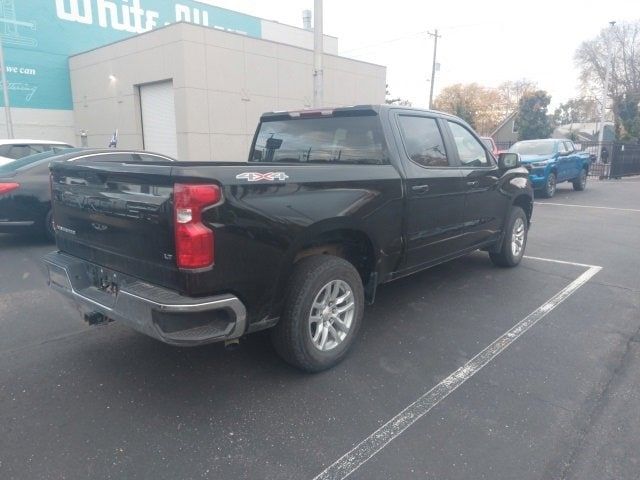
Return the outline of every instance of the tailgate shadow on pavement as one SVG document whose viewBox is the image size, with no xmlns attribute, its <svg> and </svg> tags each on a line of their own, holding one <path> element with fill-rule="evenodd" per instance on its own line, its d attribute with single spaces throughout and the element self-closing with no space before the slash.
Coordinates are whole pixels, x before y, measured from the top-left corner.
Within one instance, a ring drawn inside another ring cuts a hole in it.
<svg viewBox="0 0 640 480">
<path fill-rule="evenodd" d="M 492 266 L 486 254 L 479 253 L 441 265 L 379 287 L 375 305 L 367 306 L 360 336 L 354 346 L 358 353 L 349 355 L 339 369 L 354 367 L 358 357 L 366 354 L 371 342 L 389 344 L 404 344 L 406 348 L 447 330 L 456 332 L 474 325 L 491 327 L 490 335 L 499 334 L 529 312 L 512 305 L 524 292 L 519 290 L 516 278 L 527 266 L 527 260 L 518 269 L 500 269 Z M 197 347 L 183 348 L 169 346 L 137 333 L 116 323 L 91 329 L 97 337 L 108 336 L 99 344 L 93 344 L 89 353 L 92 363 L 107 357 L 110 363 L 120 356 L 127 362 L 136 358 L 135 365 L 144 371 L 147 363 L 153 372 L 161 374 L 160 365 L 175 374 L 185 367 L 196 377 L 209 367 L 215 369 L 216 375 L 250 374 L 252 370 L 268 370 L 273 374 L 294 378 L 311 378 L 318 376 L 300 372 L 279 359 L 270 345 L 269 330 L 243 337 L 239 349 L 227 350 L 219 343 Z M 579 267 L 534 264 L 530 267 L 539 272 L 547 270 L 559 280 L 559 284 L 573 279 Z M 495 318 L 487 318 L 483 313 L 483 308 L 497 309 Z M 516 295 L 506 291 L 494 291 L 506 286 L 516 290 Z M 538 303 L 532 302 L 533 309 L 549 297 L 543 293 Z M 104 355 L 95 355 L 95 348 L 105 348 Z M 469 350 L 467 359 L 478 352 Z M 498 318 L 504 318 L 507 322 L 494 322 Z M 548 288 L 549 294 L 554 294 L 553 288 Z M 385 353 L 376 347 L 377 354 Z M 540 288 L 545 282 L 536 282 Z M 318 375 L 327 375 L 331 370 Z M 133 364 L 127 363 L 128 370 Z"/>
<path fill-rule="evenodd" d="M 43 344 L 11 360 L 7 366 L 15 380 L 6 382 L 5 395 L 24 401 L 10 404 L 6 418 L 21 418 L 16 412 L 26 408 L 39 413 L 18 423 L 10 421 L 4 465 L 10 469 L 22 464 L 36 450 L 43 460 L 30 463 L 29 476 L 36 477 L 47 471 L 64 472 L 71 477 L 81 477 L 97 450 L 111 452 L 121 444 L 138 445 L 122 465 L 122 476 L 131 476 L 143 463 L 147 476 L 182 478 L 196 464 L 208 464 L 214 477 L 225 478 L 239 476 L 274 478 L 306 478 L 379 426 L 379 422 L 387 419 L 445 377 L 571 281 L 582 269 L 525 260 L 518 269 L 493 268 L 486 254 L 477 253 L 380 287 L 376 304 L 367 308 L 361 335 L 347 359 L 332 370 L 314 375 L 302 373 L 280 361 L 270 345 L 268 332 L 257 333 L 243 340 L 239 349 L 229 352 L 219 345 L 190 348 L 173 348 L 114 323 Z M 110 473 L 110 455 L 90 462 L 93 473 Z M 186 452 L 179 446 L 209 444 L 222 461 L 210 461 L 211 450 L 194 448 Z M 156 457 L 160 444 L 163 448 L 164 463 Z M 27 399 L 21 391 L 24 384 L 30 386 Z M 180 441 L 166 447 L 167 436 Z M 52 425 L 43 430 L 43 421 Z"/>
</svg>

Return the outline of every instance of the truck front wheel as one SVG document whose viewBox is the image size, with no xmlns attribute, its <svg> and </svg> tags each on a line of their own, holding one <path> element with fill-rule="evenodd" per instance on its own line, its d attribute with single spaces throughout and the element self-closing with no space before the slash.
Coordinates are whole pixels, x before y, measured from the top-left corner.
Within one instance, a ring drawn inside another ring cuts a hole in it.
<svg viewBox="0 0 640 480">
<path fill-rule="evenodd" d="M 519 264 L 524 254 L 527 239 L 528 227 L 528 221 L 524 211 L 521 207 L 514 206 L 511 210 L 505 228 L 505 232 L 501 243 L 497 252 L 490 252 L 491 261 L 497 266 L 504 267 L 513 267 Z"/>
<path fill-rule="evenodd" d="M 557 177 L 555 173 L 551 172 L 548 176 L 544 186 L 541 191 L 543 198 L 552 198 L 556 191 L 557 181 Z"/>
<path fill-rule="evenodd" d="M 304 258 L 296 264 L 288 286 L 287 296 L 282 316 L 277 324 L 272 330 L 272 340 L 278 354 L 286 361 L 296 367 L 309 372 L 318 372 L 334 366 L 344 358 L 356 337 L 362 321 L 364 306 L 364 292 L 362 282 L 359 274 L 353 265 L 341 258 L 329 255 L 318 255 Z"/>
<path fill-rule="evenodd" d="M 580 175 L 576 178 L 573 181 L 573 186 L 574 190 L 579 191 L 584 191 L 586 187 L 587 179 L 587 173 L 586 169 L 582 169 Z"/>
</svg>

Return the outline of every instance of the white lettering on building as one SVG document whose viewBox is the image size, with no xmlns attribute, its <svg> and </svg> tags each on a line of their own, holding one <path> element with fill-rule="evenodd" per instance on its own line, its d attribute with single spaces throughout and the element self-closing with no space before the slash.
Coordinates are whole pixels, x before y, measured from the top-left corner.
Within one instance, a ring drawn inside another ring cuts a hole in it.
<svg viewBox="0 0 640 480">
<path fill-rule="evenodd" d="M 152 29 L 157 26 L 158 12 L 153 10 L 146 10 L 141 7 L 141 0 L 123 0 L 119 3 L 111 0 L 95 0 L 95 9 L 92 0 L 56 0 L 56 15 L 63 20 L 86 24 L 94 24 L 94 9 L 96 13 L 98 25 L 104 28 L 111 28 L 117 31 L 124 31 L 132 33 L 142 33 Z"/>
<path fill-rule="evenodd" d="M 7 73 L 14 74 L 19 74 L 23 75 L 36 76 L 37 72 L 35 68 L 22 67 L 7 65 L 5 68 Z"/>
<path fill-rule="evenodd" d="M 56 13 L 58 17 L 63 20 L 87 24 L 92 24 L 93 22 L 91 0 L 82 0 L 83 8 L 81 14 L 80 9 L 80 0 L 56 0 L 55 4 L 56 6 Z"/>
<path fill-rule="evenodd" d="M 196 8 L 191 9 L 190 7 L 180 4 L 175 4 L 175 16 L 176 22 L 184 21 L 187 22 L 205 26 L 209 26 L 209 17 L 207 11 L 200 11 L 200 9 Z"/>
</svg>

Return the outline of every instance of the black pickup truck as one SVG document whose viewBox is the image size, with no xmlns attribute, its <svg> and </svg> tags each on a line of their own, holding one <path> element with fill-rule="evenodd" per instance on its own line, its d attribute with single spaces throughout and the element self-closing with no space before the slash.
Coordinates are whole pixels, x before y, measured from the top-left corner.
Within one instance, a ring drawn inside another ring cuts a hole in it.
<svg viewBox="0 0 640 480">
<path fill-rule="evenodd" d="M 533 189 L 516 153 L 504 153 L 496 160 L 476 134 L 461 119 L 442 113 L 389 106 L 358 106 L 335 109 L 269 113 L 262 115 L 247 162 L 122 163 L 93 161 L 56 162 L 50 167 L 57 250 L 45 256 L 50 285 L 77 303 L 89 324 L 117 320 L 166 343 L 185 347 L 219 341 L 234 342 L 246 334 L 271 327 L 275 349 L 290 363 L 309 372 L 332 367 L 345 356 L 361 325 L 365 303 L 374 301 L 377 286 L 482 248 L 497 266 L 517 266 L 523 255 L 532 213 Z"/>
</svg>

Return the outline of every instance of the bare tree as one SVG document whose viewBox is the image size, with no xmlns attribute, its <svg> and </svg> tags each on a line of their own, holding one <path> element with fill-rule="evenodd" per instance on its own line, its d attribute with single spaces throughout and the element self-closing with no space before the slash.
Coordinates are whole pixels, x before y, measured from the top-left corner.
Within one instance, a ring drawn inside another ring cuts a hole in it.
<svg viewBox="0 0 640 480">
<path fill-rule="evenodd" d="M 518 109 L 519 103 L 522 97 L 528 94 L 535 92 L 538 88 L 536 82 L 523 78 L 518 80 L 503 82 L 498 88 L 501 98 L 502 106 L 505 116 Z"/>
<path fill-rule="evenodd" d="M 612 28 L 604 28 L 597 37 L 582 43 L 576 52 L 575 57 L 576 64 L 580 70 L 580 78 L 582 89 L 586 94 L 597 95 L 602 89 L 606 72 L 607 44 L 607 36 L 611 33 L 612 64 L 609 95 L 612 100 L 612 107 L 617 137 L 623 139 L 640 138 L 640 117 L 638 105 L 640 101 L 640 21 L 619 23 Z"/>
<path fill-rule="evenodd" d="M 390 93 L 388 84 L 386 85 L 385 96 L 385 103 L 388 104 L 402 106 L 408 106 L 408 107 L 412 106 L 411 102 L 409 100 L 400 98 L 401 97 L 392 97 Z"/>
<path fill-rule="evenodd" d="M 575 123 L 580 123 L 593 122 L 597 120 L 598 112 L 598 103 L 594 97 L 579 97 L 570 99 L 566 102 L 559 105 L 554 112 L 554 120 L 555 124 L 560 125 Z"/>
</svg>

